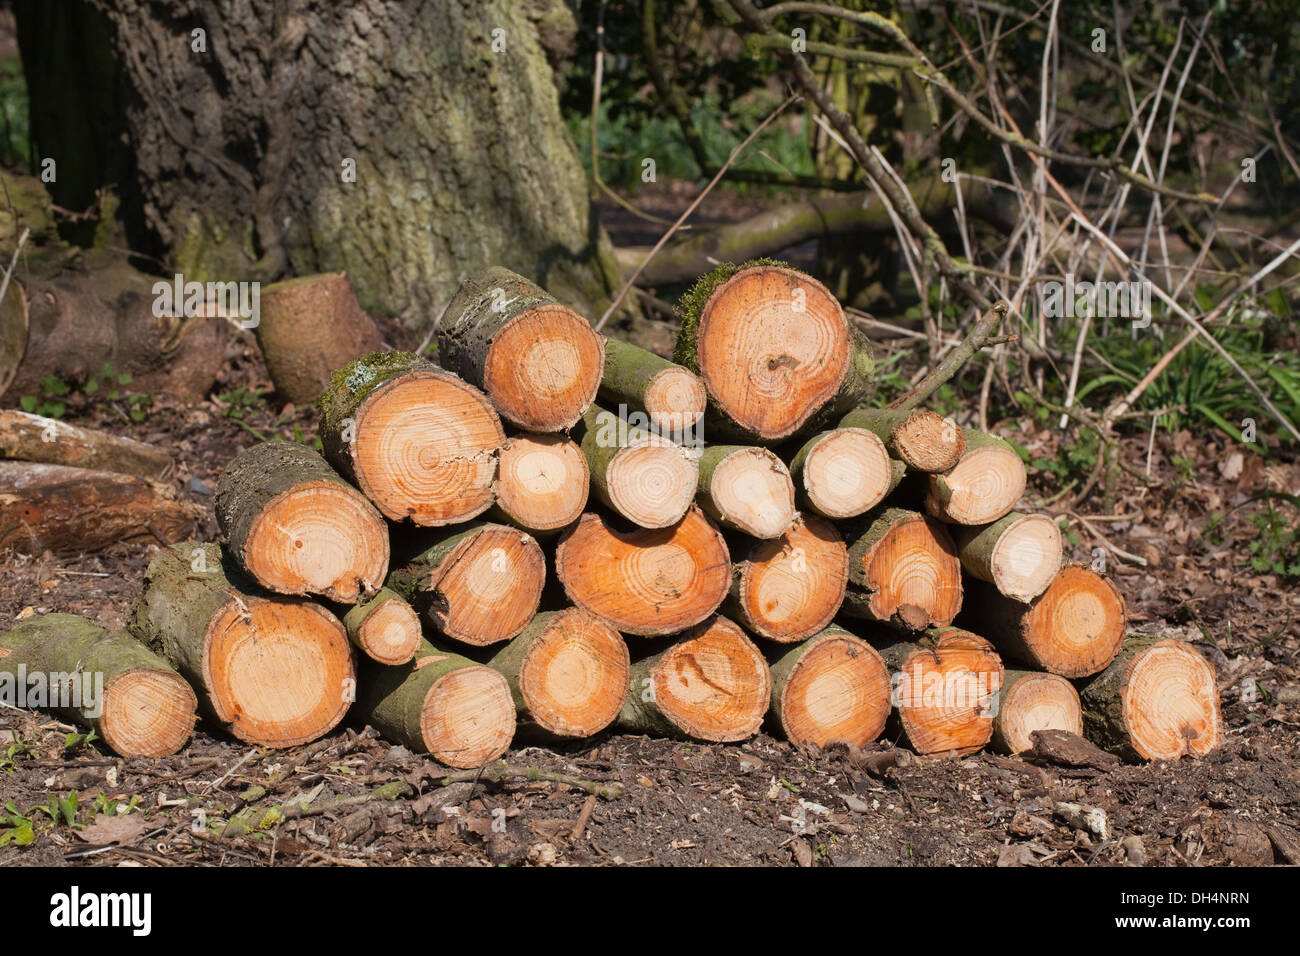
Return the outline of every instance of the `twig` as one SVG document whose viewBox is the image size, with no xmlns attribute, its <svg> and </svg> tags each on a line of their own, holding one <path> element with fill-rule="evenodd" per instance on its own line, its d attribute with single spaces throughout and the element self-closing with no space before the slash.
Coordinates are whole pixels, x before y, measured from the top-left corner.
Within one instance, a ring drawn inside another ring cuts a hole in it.
<svg viewBox="0 0 1300 956">
<path fill-rule="evenodd" d="M 994 330 L 1000 326 L 1008 310 L 1006 302 L 998 302 L 977 322 L 973 325 L 965 340 L 948 351 L 931 372 L 907 393 L 887 407 L 905 412 L 915 408 L 925 401 L 943 384 L 959 371 L 968 359 L 987 344 Z"/>
<path fill-rule="evenodd" d="M 21 252 L 29 235 L 30 229 L 25 227 L 20 237 L 9 266 L 5 273 L 2 284 L 0 282 L 0 305 L 2 303 L 17 263 L 18 258 Z"/>
</svg>

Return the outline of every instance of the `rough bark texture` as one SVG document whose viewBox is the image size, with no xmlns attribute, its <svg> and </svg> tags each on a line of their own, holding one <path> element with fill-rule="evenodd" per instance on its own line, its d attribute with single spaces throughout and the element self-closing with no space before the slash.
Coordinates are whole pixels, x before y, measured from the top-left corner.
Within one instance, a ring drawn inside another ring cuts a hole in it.
<svg viewBox="0 0 1300 956">
<path fill-rule="evenodd" d="M 107 433 L 79 427 L 56 420 L 16 410 L 0 411 L 0 458 L 63 465 L 131 475 L 159 482 L 170 476 L 173 470 L 172 456 L 166 449 Z"/>
<path fill-rule="evenodd" d="M 108 18 L 127 90 L 124 118 L 137 170 L 134 183 L 145 223 L 185 277 L 270 280 L 283 275 L 348 270 L 365 309 L 395 312 L 408 327 L 428 328 L 465 272 L 498 262 L 530 276 L 582 309 L 598 311 L 620 275 L 607 239 L 591 214 L 581 165 L 560 113 L 552 73 L 538 38 L 573 34 L 573 17 L 558 3 L 523 5 L 502 0 L 468 0 L 408 5 L 366 0 L 340 5 L 322 0 L 300 0 L 290 5 L 242 0 L 93 0 Z M 194 29 L 204 29 L 205 51 L 195 51 Z"/>
</svg>

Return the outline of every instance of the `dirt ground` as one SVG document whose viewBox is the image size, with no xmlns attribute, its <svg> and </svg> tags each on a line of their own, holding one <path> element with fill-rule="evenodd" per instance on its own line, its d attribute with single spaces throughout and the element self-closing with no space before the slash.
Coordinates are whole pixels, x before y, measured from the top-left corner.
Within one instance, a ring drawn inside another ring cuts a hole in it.
<svg viewBox="0 0 1300 956">
<path fill-rule="evenodd" d="M 1152 487 L 1126 474 L 1117 517 L 1065 510 L 1055 477 L 1032 474 L 1027 504 L 1070 522 L 1074 559 L 1090 561 L 1102 546 L 1136 629 L 1190 640 L 1217 668 L 1227 733 L 1223 750 L 1200 762 L 1110 767 L 1069 767 L 982 754 L 960 759 L 910 760 L 882 771 L 861 753 L 801 751 L 766 733 L 739 745 L 704 745 L 606 733 L 577 745 L 519 747 L 504 757 L 515 776 L 447 781 L 447 770 L 348 723 L 314 745 L 283 751 L 258 750 L 199 729 L 183 752 L 164 760 L 122 759 L 70 736 L 75 729 L 46 715 L 0 707 L 0 864 L 494 865 L 1191 865 L 1300 863 L 1300 595 L 1271 575 L 1249 571 L 1249 543 L 1255 532 L 1243 503 L 1261 489 L 1300 494 L 1300 465 L 1284 455 L 1243 457 L 1219 437 L 1180 434 L 1157 440 L 1151 454 Z M 216 540 L 210 493 L 226 460 L 261 437 L 313 434 L 313 411 L 278 406 L 251 336 L 240 332 L 231 344 L 224 376 L 203 405 L 185 407 L 156 395 L 143 422 L 132 421 L 116 403 L 69 397 L 69 421 L 112 430 L 174 449 L 178 495 L 209 506 L 199 537 Z M 124 625 L 156 544 L 123 544 L 72 559 L 11 554 L 0 567 L 0 623 L 51 611 L 79 613 L 110 627 Z M 1054 453 L 1057 433 L 1014 418 L 996 427 L 1038 456 Z M 1062 819 L 1062 801 L 1102 809 L 1108 826 L 1089 832 Z M 1126 449 L 1128 462 L 1146 463 L 1146 441 Z M 1229 518 L 1206 534 L 1210 514 L 1222 511 Z M 412 346 L 400 330 L 388 329 L 393 345 Z"/>
</svg>

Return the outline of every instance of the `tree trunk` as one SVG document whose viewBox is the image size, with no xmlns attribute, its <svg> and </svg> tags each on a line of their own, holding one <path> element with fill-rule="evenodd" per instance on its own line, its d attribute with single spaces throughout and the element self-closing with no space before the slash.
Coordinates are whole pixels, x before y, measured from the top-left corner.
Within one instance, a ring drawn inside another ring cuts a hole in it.
<svg viewBox="0 0 1300 956">
<path fill-rule="evenodd" d="M 1060 676 L 1033 671 L 1007 669 L 1004 673 L 993 728 L 992 745 L 1002 753 L 1017 754 L 1033 749 L 1033 732 L 1043 730 L 1064 730 L 1082 737 L 1084 731 L 1079 694 L 1071 683 Z"/>
<path fill-rule="evenodd" d="M 377 663 L 395 666 L 409 662 L 413 657 L 422 639 L 422 631 L 418 615 L 408 602 L 395 592 L 385 587 L 380 589 L 372 598 L 351 608 L 342 620 L 350 642 Z"/>
<path fill-rule="evenodd" d="M 640 527 L 655 529 L 668 527 L 680 521 L 694 500 L 699 476 L 700 461 L 687 449 L 660 435 L 634 427 L 612 412 L 591 404 L 583 418 L 581 447 L 589 465 L 592 488 L 601 502 Z"/>
<path fill-rule="evenodd" d="M 20 623 L 0 638 L 0 700 L 15 707 L 25 698 L 29 706 L 43 706 L 94 730 L 114 752 L 122 756 L 162 757 L 177 752 L 192 734 L 197 703 L 193 690 L 171 667 L 123 630 L 106 630 L 81 617 L 67 614 L 49 614 Z M 38 676 L 41 700 L 32 698 L 38 687 L 32 680 Z"/>
<path fill-rule="evenodd" d="M 590 486 L 589 468 L 580 447 L 563 435 L 522 434 L 506 440 L 499 449 L 497 473 L 493 486 L 495 502 L 489 516 L 514 525 L 535 536 L 550 534 L 570 525 L 579 517 L 586 505 Z"/>
<path fill-rule="evenodd" d="M 905 470 L 901 462 L 890 458 L 884 443 L 877 435 L 866 429 L 848 427 L 822 432 L 809 439 L 790 460 L 790 471 L 804 505 L 816 513 L 832 519 L 852 518 L 864 514 L 879 504 L 902 480 Z"/>
<path fill-rule="evenodd" d="M 679 433 L 684 438 L 699 427 L 706 408 L 707 394 L 700 378 L 689 370 L 632 344 L 613 339 L 605 339 L 605 366 L 598 393 L 600 401 L 624 418 L 637 411 L 646 414 L 649 428 L 658 434 L 678 440 Z"/>
<path fill-rule="evenodd" d="M 809 744 L 821 747 L 838 740 L 860 748 L 865 747 L 881 735 L 892 706 L 890 675 L 879 653 L 867 643 L 838 627 L 831 627 L 790 649 L 782 648 L 771 665 L 772 685 L 772 714 L 790 741 L 796 745 Z"/>
<path fill-rule="evenodd" d="M 699 504 L 708 515 L 723 526 L 762 539 L 778 538 L 789 529 L 796 518 L 794 485 L 785 464 L 766 448 L 729 445 L 713 445 L 704 450 L 699 462 L 698 495 Z"/>
<path fill-rule="evenodd" d="M 1055 522 L 1047 515 L 1029 515 L 1013 512 L 989 525 L 960 527 L 956 530 L 955 539 L 964 569 L 975 578 L 993 584 L 1001 594 L 1018 602 L 1030 602 L 1047 588 L 1060 570 L 1063 553 L 1061 534 Z"/>
<path fill-rule="evenodd" d="M 69 466 L 130 475 L 154 481 L 162 481 L 170 477 L 174 468 L 171 454 L 165 449 L 108 433 L 79 427 L 61 421 L 14 410 L 0 411 L 0 458 Z"/>
<path fill-rule="evenodd" d="M 801 518 L 780 538 L 755 543 L 744 558 L 733 565 L 732 582 L 725 612 L 755 634 L 782 643 L 798 642 L 826 628 L 839 610 L 845 595 L 849 558 L 843 539 L 831 523 L 810 514 Z"/>
<path fill-rule="evenodd" d="M 845 613 L 912 631 L 949 625 L 962 606 L 962 585 L 960 563 L 950 537 L 942 524 L 914 512 L 891 508 L 872 521 L 867 529 L 849 545 L 849 575 L 844 607 Z"/>
</svg>

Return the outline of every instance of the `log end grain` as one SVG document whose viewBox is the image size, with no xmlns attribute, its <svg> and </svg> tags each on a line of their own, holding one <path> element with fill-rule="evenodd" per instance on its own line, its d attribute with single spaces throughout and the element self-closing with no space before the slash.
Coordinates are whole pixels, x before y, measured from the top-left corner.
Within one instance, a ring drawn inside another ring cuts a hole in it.
<svg viewBox="0 0 1300 956">
<path fill-rule="evenodd" d="M 422 602 L 428 615 L 441 632 L 449 638 L 475 646 L 485 646 L 508 640 L 518 634 L 536 614 L 546 577 L 545 557 L 537 541 L 529 535 L 516 529 L 498 525 L 484 525 L 462 539 L 433 571 L 425 588 Z"/>
<path fill-rule="evenodd" d="M 140 668 L 117 675 L 106 685 L 100 731 L 107 746 L 121 756 L 163 757 L 178 752 L 189 738 L 195 725 L 197 702 L 195 693 L 183 677 L 171 670 Z"/>
<path fill-rule="evenodd" d="M 652 430 L 661 435 L 669 435 L 692 432 L 701 424 L 707 405 L 707 393 L 702 380 L 687 369 L 680 366 L 660 370 L 647 383 L 644 393 L 645 408 Z"/>
<path fill-rule="evenodd" d="M 962 605 L 962 585 L 960 563 L 953 542 L 941 523 L 913 512 L 891 509 L 872 523 L 867 533 L 850 547 L 850 591 L 845 608 L 852 614 L 914 631 L 950 624 Z"/>
<path fill-rule="evenodd" d="M 973 753 L 989 743 L 992 735 L 995 708 L 1003 677 L 1003 665 L 991 644 L 975 634 L 949 627 L 939 632 L 924 646 L 914 649 L 903 661 L 895 677 L 895 701 L 899 721 L 910 745 L 918 754 Z"/>
<path fill-rule="evenodd" d="M 1108 666 L 1120 650 L 1127 623 L 1124 597 L 1110 580 L 1082 565 L 1071 564 L 1062 568 L 1045 591 L 1033 603 L 1021 624 L 1021 633 L 1035 660 L 1044 669 L 1068 678 L 1078 678 L 1098 673 Z"/>
<path fill-rule="evenodd" d="M 839 428 L 819 436 L 808 450 L 802 465 L 801 478 L 802 490 L 813 510 L 829 518 L 840 519 L 861 515 L 878 505 L 890 491 L 893 481 L 893 468 L 884 442 L 874 433 L 862 428 Z"/>
<path fill-rule="evenodd" d="M 965 451 L 966 443 L 963 430 L 950 420 L 942 418 L 936 412 L 918 408 L 903 418 L 893 430 L 890 441 L 893 450 L 908 467 L 916 471 L 936 474 L 945 473 L 956 467 Z"/>
<path fill-rule="evenodd" d="M 973 436 L 979 434 L 967 432 L 967 450 L 955 468 L 945 474 L 930 476 L 930 490 L 925 506 L 931 515 L 956 524 L 979 525 L 993 522 L 1011 511 L 1025 490 L 1027 474 L 1024 462 L 1011 446 L 995 439 L 976 445 Z"/>
<path fill-rule="evenodd" d="M 794 486 L 786 466 L 772 452 L 762 448 L 742 448 L 728 455 L 712 469 L 705 491 L 711 508 L 722 523 L 759 539 L 778 538 L 789 529 L 796 518 Z"/>
<path fill-rule="evenodd" d="M 561 737 L 589 737 L 606 727 L 618 716 L 629 685 L 629 654 L 626 644 L 618 632 L 593 614 L 578 608 L 568 608 L 551 617 L 528 649 L 519 667 L 518 683 L 525 708 L 532 719 L 545 731 Z"/>
<path fill-rule="evenodd" d="M 827 627 L 838 611 L 844 599 L 849 563 L 847 548 L 838 532 L 830 522 L 812 515 L 806 515 L 781 537 L 757 543 L 744 561 L 737 564 L 729 609 L 748 629 L 760 636 L 783 643 L 802 641 Z"/>
<path fill-rule="evenodd" d="M 612 458 L 605 473 L 605 492 L 611 507 L 630 521 L 644 528 L 656 529 L 670 526 L 680 521 L 694 498 L 698 479 L 698 462 L 687 449 L 661 436 L 642 434 L 630 439 Z"/>
<path fill-rule="evenodd" d="M 867 643 L 838 628 L 830 628 L 789 653 L 795 657 L 788 665 L 782 660 L 773 665 L 773 707 L 787 738 L 793 743 L 825 747 L 832 741 L 843 741 L 861 749 L 880 737 L 891 709 L 891 683 L 889 673 L 878 652 Z"/>
<path fill-rule="evenodd" d="M 502 755 L 509 746 L 516 729 L 516 711 L 507 681 L 502 675 L 488 667 L 476 665 L 452 670 L 433 683 L 424 698 L 420 716 L 420 726 L 423 742 L 429 753 L 448 766 L 467 769 L 478 767 Z M 416 660 L 417 670 L 423 662 Z"/>
<path fill-rule="evenodd" d="M 1083 737 L 1083 720 L 1079 695 L 1071 683 L 1060 676 L 1046 673 L 1007 671 L 999 695 L 994 726 L 993 742 L 1000 751 L 1010 754 L 1022 753 L 1035 748 L 1034 732 L 1050 730 L 1066 731 Z"/>
<path fill-rule="evenodd" d="M 528 434 L 510 438 L 500 448 L 494 490 L 497 506 L 508 519 L 531 532 L 549 532 L 565 527 L 577 519 L 586 505 L 590 482 L 589 469 L 584 455 L 575 443 L 560 435 Z"/>
<path fill-rule="evenodd" d="M 501 416 L 522 429 L 540 432 L 553 432 L 573 427 L 595 398 L 604 366 L 604 343 L 585 318 L 563 305 L 541 304 L 514 317 L 495 333 L 485 356 L 483 371 L 484 389 Z"/>
</svg>

